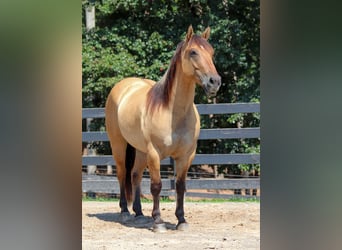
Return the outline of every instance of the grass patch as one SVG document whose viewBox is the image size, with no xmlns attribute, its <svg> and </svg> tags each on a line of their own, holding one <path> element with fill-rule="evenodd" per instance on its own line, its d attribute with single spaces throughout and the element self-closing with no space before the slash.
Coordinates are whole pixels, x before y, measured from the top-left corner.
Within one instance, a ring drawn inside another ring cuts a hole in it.
<svg viewBox="0 0 342 250">
<path fill-rule="evenodd" d="M 191 198 L 186 198 L 185 201 L 188 202 L 196 202 L 211 203 L 215 203 L 232 202 L 260 202 L 260 199 L 258 198 L 249 198 L 233 197 L 231 198 L 226 199 L 222 198 L 203 198 L 199 199 Z"/>
<path fill-rule="evenodd" d="M 88 197 L 82 197 L 82 201 L 88 202 L 89 201 L 105 202 L 118 202 L 119 200 L 118 198 L 114 198 L 100 197 L 92 197 L 86 196 Z"/>
<path fill-rule="evenodd" d="M 96 197 L 83 196 L 82 199 L 82 201 L 88 202 L 89 201 L 106 202 L 119 202 L 119 198 L 105 197 L 101 197 L 96 196 Z M 160 202 L 174 202 L 175 200 L 168 197 L 161 197 L 160 200 Z M 141 197 L 141 202 L 144 203 L 152 203 L 153 201 L 152 199 L 142 198 Z"/>
</svg>

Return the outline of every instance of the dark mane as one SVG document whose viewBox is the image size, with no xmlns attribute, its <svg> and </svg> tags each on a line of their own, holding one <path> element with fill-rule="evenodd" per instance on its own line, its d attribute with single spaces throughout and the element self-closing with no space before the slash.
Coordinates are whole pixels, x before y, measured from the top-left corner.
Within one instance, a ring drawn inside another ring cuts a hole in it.
<svg viewBox="0 0 342 250">
<path fill-rule="evenodd" d="M 181 54 L 181 49 L 185 41 L 181 41 L 178 45 L 173 57 L 172 58 L 169 66 L 168 69 L 162 78 L 152 87 L 148 93 L 147 100 L 147 109 L 152 112 L 157 108 L 161 106 L 165 107 L 169 104 L 170 98 L 172 92 L 173 84 L 172 84 L 176 73 L 176 69 L 177 61 L 180 60 Z"/>
</svg>

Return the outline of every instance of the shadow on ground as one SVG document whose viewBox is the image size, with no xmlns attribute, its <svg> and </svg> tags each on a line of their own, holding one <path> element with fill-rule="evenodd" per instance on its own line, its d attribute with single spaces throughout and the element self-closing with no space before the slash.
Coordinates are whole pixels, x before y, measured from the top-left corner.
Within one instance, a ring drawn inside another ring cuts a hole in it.
<svg viewBox="0 0 342 250">
<path fill-rule="evenodd" d="M 136 217 L 133 215 L 127 215 L 123 218 L 122 214 L 120 213 L 99 213 L 95 214 L 87 214 L 88 217 L 94 217 L 100 220 L 108 222 L 113 222 L 118 223 L 127 227 L 140 228 L 144 228 L 150 230 L 152 230 L 153 224 L 154 222 L 152 217 L 150 216 L 142 216 Z M 166 226 L 167 229 L 172 230 L 176 230 L 176 224 L 171 223 L 167 222 L 164 222 Z"/>
</svg>

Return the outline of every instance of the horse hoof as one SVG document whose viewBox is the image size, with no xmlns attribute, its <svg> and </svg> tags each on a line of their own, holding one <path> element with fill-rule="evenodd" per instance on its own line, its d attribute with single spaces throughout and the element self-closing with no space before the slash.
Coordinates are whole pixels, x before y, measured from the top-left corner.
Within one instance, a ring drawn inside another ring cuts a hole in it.
<svg viewBox="0 0 342 250">
<path fill-rule="evenodd" d="M 165 223 L 162 223 L 158 224 L 154 223 L 153 228 L 153 232 L 155 232 L 162 233 L 167 231 Z"/>
<path fill-rule="evenodd" d="M 176 227 L 177 230 L 181 231 L 185 231 L 189 229 L 189 224 L 185 222 L 181 223 L 179 223 Z"/>
<path fill-rule="evenodd" d="M 122 222 L 126 222 L 130 220 L 131 218 L 131 216 L 129 212 L 122 212 L 120 215 L 120 221 Z"/>
</svg>

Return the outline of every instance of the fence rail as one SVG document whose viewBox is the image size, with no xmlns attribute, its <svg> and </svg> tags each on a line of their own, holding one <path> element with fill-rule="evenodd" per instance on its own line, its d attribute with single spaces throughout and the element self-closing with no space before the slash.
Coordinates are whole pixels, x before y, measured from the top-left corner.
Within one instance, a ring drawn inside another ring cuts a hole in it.
<svg viewBox="0 0 342 250">
<path fill-rule="evenodd" d="M 201 129 L 200 132 L 199 136 L 199 140 L 218 139 L 226 139 L 249 138 L 259 138 L 260 136 L 260 129 L 258 128 L 226 128 L 222 129 Z M 82 132 L 82 138 L 83 142 L 102 141 L 109 141 L 109 139 L 106 132 L 98 132 L 94 131 L 96 132 Z"/>
<path fill-rule="evenodd" d="M 256 113 L 260 112 L 260 104 L 258 103 L 223 103 L 221 104 L 196 104 L 196 106 L 200 115 L 217 114 L 224 114 L 245 113 Z M 87 118 L 103 118 L 105 117 L 105 113 L 104 108 L 83 108 L 82 111 L 82 119 Z"/>
<path fill-rule="evenodd" d="M 187 189 L 259 189 L 260 185 L 260 179 L 250 178 L 243 179 L 203 180 L 187 180 Z M 230 164 L 260 164 L 260 154 L 196 154 L 195 158 L 191 165 L 196 165 L 207 164 L 211 165 Z M 260 127 L 254 128 L 233 128 L 201 129 L 200 131 L 199 140 L 221 139 L 260 138 Z M 196 105 L 200 115 L 223 114 L 248 113 L 256 113 L 260 112 L 260 103 L 240 103 L 230 104 L 226 103 L 224 104 L 200 104 Z M 116 178 L 90 175 L 90 176 L 85 175 L 82 179 L 82 186 L 83 192 L 118 193 L 118 184 Z M 82 165 L 116 165 L 111 155 L 86 155 L 82 157 Z M 98 131 L 89 131 L 87 132 L 82 132 L 82 142 L 109 141 L 108 137 L 106 132 Z M 105 118 L 104 108 L 84 108 L 82 111 L 82 119 L 95 118 Z M 174 183 L 172 179 L 163 179 L 163 187 L 162 194 L 170 194 L 174 193 L 174 186 L 168 183 Z M 142 191 L 149 194 L 149 180 L 144 179 L 142 185 Z M 173 158 L 167 158 L 161 161 L 161 165 L 173 165 Z M 191 192 L 187 195 L 206 197 L 206 194 L 193 193 Z M 222 195 L 216 195 L 216 197 L 222 197 Z M 146 188 L 143 187 L 146 183 Z"/>
<path fill-rule="evenodd" d="M 192 165 L 209 164 L 209 165 L 220 164 L 238 164 L 242 163 L 247 164 L 258 164 L 260 161 L 260 154 L 197 154 L 193 160 Z M 115 162 L 112 156 L 104 155 L 100 155 L 96 156 L 82 156 L 82 165 L 115 165 Z M 173 165 L 173 160 L 169 157 L 161 160 L 161 165 Z"/>
<path fill-rule="evenodd" d="M 221 180 L 213 179 L 188 179 L 186 184 L 187 190 L 191 190 L 185 194 L 190 197 L 221 198 L 230 198 L 234 196 L 227 194 L 211 193 L 200 193 L 195 191 L 198 190 L 239 189 L 243 188 L 248 189 L 260 189 L 260 179 L 242 178 L 240 179 L 219 179 Z M 119 194 L 120 190 L 118 180 L 112 176 L 93 176 L 85 175 L 82 179 L 82 188 L 84 193 L 104 193 Z M 175 179 L 162 179 L 162 187 L 161 196 L 175 196 Z M 144 194 L 150 194 L 150 179 L 144 178 L 141 183 L 141 192 Z"/>
</svg>

